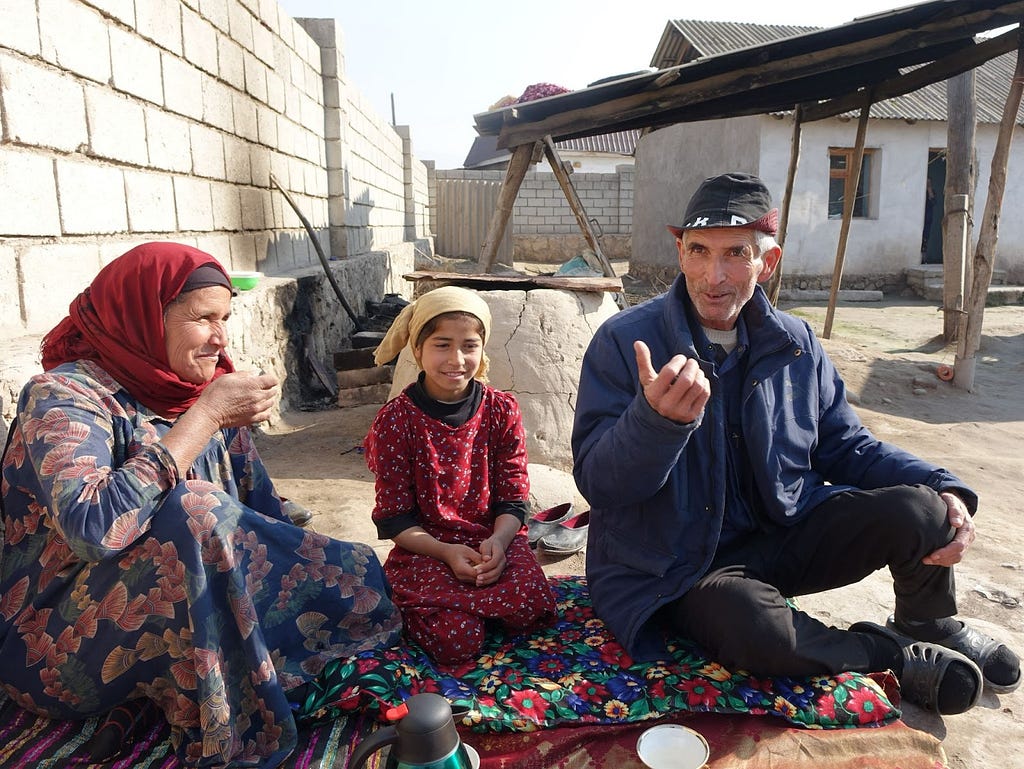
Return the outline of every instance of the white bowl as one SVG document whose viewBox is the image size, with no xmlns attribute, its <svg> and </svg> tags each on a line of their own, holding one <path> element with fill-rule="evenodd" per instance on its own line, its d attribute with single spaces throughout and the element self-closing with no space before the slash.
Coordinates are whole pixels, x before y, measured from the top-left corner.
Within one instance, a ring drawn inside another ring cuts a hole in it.
<svg viewBox="0 0 1024 769">
<path fill-rule="evenodd" d="M 693 729 L 677 724 L 662 724 L 646 730 L 638 737 L 636 749 L 643 764 L 651 769 L 700 769 L 706 766 L 710 756 L 710 748 L 705 738 Z"/>
</svg>

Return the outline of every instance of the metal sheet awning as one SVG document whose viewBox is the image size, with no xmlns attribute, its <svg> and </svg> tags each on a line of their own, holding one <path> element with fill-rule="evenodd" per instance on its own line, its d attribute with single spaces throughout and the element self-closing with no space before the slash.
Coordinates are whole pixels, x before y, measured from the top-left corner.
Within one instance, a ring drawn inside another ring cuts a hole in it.
<svg viewBox="0 0 1024 769">
<path fill-rule="evenodd" d="M 856 19 L 845 24 L 705 58 L 675 67 L 630 76 L 578 90 L 475 115 L 477 133 L 498 136 L 498 148 L 510 148 L 551 137 L 554 141 L 624 130 L 661 127 L 670 124 L 792 110 L 802 104 L 804 121 L 820 119 L 859 109 L 870 90 L 876 102 L 947 79 L 1017 47 L 1016 30 L 986 40 L 977 37 L 1024 20 L 1024 0 L 937 0 Z"/>
</svg>

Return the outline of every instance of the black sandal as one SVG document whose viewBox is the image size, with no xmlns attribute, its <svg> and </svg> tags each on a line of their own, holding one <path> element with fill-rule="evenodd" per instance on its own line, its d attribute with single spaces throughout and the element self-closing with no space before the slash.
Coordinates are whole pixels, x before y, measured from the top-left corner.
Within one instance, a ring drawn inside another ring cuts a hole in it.
<svg viewBox="0 0 1024 769">
<path fill-rule="evenodd" d="M 1016 681 L 1009 684 L 1000 684 L 990 681 L 984 674 L 985 667 L 991 656 L 999 647 L 1005 645 L 997 640 L 980 632 L 961 621 L 961 629 L 955 633 L 933 642 L 934 643 L 960 653 L 976 664 L 981 671 L 985 687 L 998 694 L 1003 694 L 1011 692 L 1017 689 L 1021 682 L 1021 674 L 1019 668 Z M 902 633 L 895 622 L 894 616 L 890 615 L 885 625 L 894 631 Z"/>
<path fill-rule="evenodd" d="M 870 622 L 858 622 L 849 627 L 850 631 L 882 636 L 894 642 L 900 648 L 903 659 L 903 669 L 899 679 L 901 691 L 908 700 L 926 709 L 938 712 L 943 715 L 952 715 L 967 711 L 977 704 L 982 694 L 984 683 L 981 671 L 971 659 L 957 651 L 937 644 L 915 640 L 892 629 Z M 945 712 L 938 708 L 939 688 L 950 665 L 957 662 L 973 672 L 976 682 L 974 694 L 968 705 L 963 709 Z"/>
</svg>

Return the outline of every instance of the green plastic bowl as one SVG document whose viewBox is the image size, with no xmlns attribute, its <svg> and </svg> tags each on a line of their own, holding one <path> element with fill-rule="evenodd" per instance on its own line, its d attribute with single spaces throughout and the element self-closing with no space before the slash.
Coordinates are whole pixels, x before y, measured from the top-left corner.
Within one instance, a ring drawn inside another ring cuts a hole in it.
<svg viewBox="0 0 1024 769">
<path fill-rule="evenodd" d="M 249 271 L 230 272 L 230 279 L 233 286 L 240 290 L 249 290 L 255 287 L 259 281 L 263 276 L 263 272 Z"/>
</svg>

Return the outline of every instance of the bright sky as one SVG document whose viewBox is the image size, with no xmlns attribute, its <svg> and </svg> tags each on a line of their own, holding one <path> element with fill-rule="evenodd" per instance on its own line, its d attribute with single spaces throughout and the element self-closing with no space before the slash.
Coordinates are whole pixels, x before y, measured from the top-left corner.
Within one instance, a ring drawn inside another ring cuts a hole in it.
<svg viewBox="0 0 1024 769">
<path fill-rule="evenodd" d="M 667 21 L 674 18 L 830 27 L 864 16 L 916 3 L 905 0 L 859 0 L 782 3 L 765 0 L 721 0 L 703 3 L 684 0 L 523 0 L 503 4 L 491 0 L 278 0 L 291 17 L 337 18 L 344 36 L 346 69 L 349 79 L 389 123 L 394 99 L 394 122 L 411 126 L 414 154 L 421 160 L 435 160 L 438 168 L 460 168 L 476 135 L 473 115 L 486 110 L 505 95 L 517 97 L 531 84 L 545 82 L 577 90 L 600 78 L 647 69 Z"/>
</svg>

